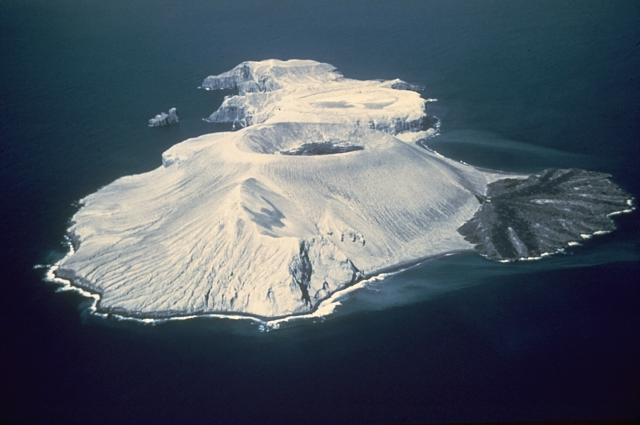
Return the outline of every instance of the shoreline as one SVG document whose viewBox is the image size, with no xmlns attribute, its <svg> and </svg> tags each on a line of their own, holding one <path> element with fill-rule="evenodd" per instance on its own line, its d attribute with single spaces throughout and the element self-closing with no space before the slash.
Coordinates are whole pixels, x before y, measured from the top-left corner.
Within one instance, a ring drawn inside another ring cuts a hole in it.
<svg viewBox="0 0 640 425">
<path fill-rule="evenodd" d="M 278 329 L 282 323 L 299 320 L 310 319 L 322 319 L 332 314 L 340 304 L 340 299 L 347 294 L 366 287 L 367 283 L 378 281 L 416 267 L 425 262 L 466 252 L 473 252 L 473 249 L 463 250 L 453 250 L 445 253 L 427 256 L 412 260 L 405 261 L 396 265 L 381 268 L 335 291 L 321 300 L 310 310 L 306 312 L 271 317 L 235 312 L 194 312 L 182 314 L 163 313 L 149 314 L 137 314 L 124 311 L 123 312 L 105 311 L 100 308 L 101 294 L 71 278 L 61 276 L 57 273 L 63 260 L 76 252 L 75 241 L 67 234 L 64 239 L 68 246 L 68 251 L 62 258 L 50 265 L 42 265 L 47 270 L 43 279 L 47 282 L 60 286 L 59 292 L 75 292 L 84 297 L 92 300 L 91 305 L 87 308 L 91 314 L 105 319 L 113 319 L 119 321 L 132 321 L 148 325 L 152 325 L 175 321 L 179 321 L 202 318 L 209 318 L 235 320 L 247 320 L 259 324 L 263 331 Z"/>
<path fill-rule="evenodd" d="M 67 254 L 51 265 L 42 265 L 46 270 L 44 281 L 61 286 L 57 291 L 63 292 L 72 291 L 92 300 L 91 304 L 88 308 L 90 314 L 106 319 L 113 319 L 119 321 L 132 321 L 148 325 L 154 325 L 174 321 L 180 321 L 203 318 L 235 320 L 245 320 L 256 323 L 260 326 L 260 331 L 266 331 L 278 329 L 282 323 L 299 320 L 322 319 L 330 315 L 341 305 L 340 299 L 346 295 L 366 287 L 368 283 L 384 280 L 389 277 L 417 267 L 426 262 L 468 252 L 476 252 L 472 249 L 459 249 L 406 261 L 390 266 L 379 269 L 335 291 L 317 303 L 310 311 L 280 316 L 269 317 L 237 312 L 195 312 L 180 314 L 173 314 L 169 312 L 152 314 L 137 314 L 128 312 L 106 311 L 100 309 L 101 294 L 71 278 L 60 276 L 57 272 L 61 263 L 68 257 L 74 254 L 80 241 L 67 234 L 65 238 L 68 248 Z M 511 264 L 531 262 L 543 259 L 549 256 L 565 253 L 567 248 L 583 245 L 576 241 L 569 241 L 566 247 L 534 257 L 521 258 L 516 260 L 505 260 L 497 262 Z M 608 214 L 608 216 L 614 216 L 632 213 L 636 208 L 632 198 L 627 201 L 630 208 Z M 597 230 L 590 234 L 580 234 L 582 240 L 588 240 L 596 236 L 612 233 L 614 230 L 606 231 Z"/>
</svg>

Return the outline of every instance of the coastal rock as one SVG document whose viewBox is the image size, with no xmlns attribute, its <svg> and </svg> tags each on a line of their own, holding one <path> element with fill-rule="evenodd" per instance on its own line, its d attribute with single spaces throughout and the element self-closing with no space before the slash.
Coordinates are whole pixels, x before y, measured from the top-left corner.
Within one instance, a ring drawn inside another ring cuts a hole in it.
<svg viewBox="0 0 640 425">
<path fill-rule="evenodd" d="M 166 112 L 162 112 L 154 117 L 148 120 L 148 127 L 159 127 L 173 125 L 179 123 L 179 118 L 177 114 L 177 108 L 173 107 Z"/>
</svg>

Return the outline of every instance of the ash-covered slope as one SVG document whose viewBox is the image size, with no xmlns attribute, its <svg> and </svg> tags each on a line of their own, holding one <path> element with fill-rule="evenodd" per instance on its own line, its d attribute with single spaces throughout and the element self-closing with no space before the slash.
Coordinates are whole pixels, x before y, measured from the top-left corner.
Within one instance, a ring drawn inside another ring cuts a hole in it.
<svg viewBox="0 0 640 425">
<path fill-rule="evenodd" d="M 417 146 L 404 143 L 384 133 L 332 124 L 275 124 L 245 128 L 237 132 L 206 135 L 174 146 L 163 155 L 164 166 L 149 173 L 121 178 L 85 199 L 70 231 L 79 243 L 78 251 L 64 262 L 57 272 L 101 294 L 100 308 L 127 314 L 168 315 L 208 312 L 238 312 L 270 317 L 308 311 L 336 290 L 368 274 L 406 262 L 452 250 L 471 247 L 455 229 L 472 217 L 479 204 L 474 192 L 482 193 L 487 181 L 481 172 L 442 160 Z M 363 148 L 352 152 L 317 155 L 282 155 L 309 141 L 335 141 Z"/>
<path fill-rule="evenodd" d="M 239 131 L 209 134 L 177 144 L 163 154 L 161 167 L 144 174 L 123 177 L 83 199 L 69 232 L 77 250 L 57 264 L 55 274 L 100 295 L 99 310 L 141 317 L 163 317 L 209 313 L 235 313 L 272 317 L 308 312 L 335 291 L 369 275 L 429 256 L 478 246 L 481 253 L 496 259 L 537 252 L 532 247 L 490 250 L 494 239 L 504 237 L 504 229 L 531 228 L 531 223 L 513 226 L 512 215 L 492 212 L 486 205 L 489 201 L 503 202 L 507 209 L 518 203 L 493 192 L 514 179 L 492 183 L 504 177 L 447 159 L 410 141 L 419 139 L 426 123 L 425 102 L 410 84 L 399 81 L 360 81 L 343 78 L 331 65 L 308 61 L 282 61 L 245 62 L 227 73 L 206 78 L 201 86 L 210 89 L 236 89 L 239 94 L 226 99 L 210 120 L 235 122 L 245 127 Z M 568 238 L 555 238 L 550 248 L 566 243 Z M 520 238 L 523 244 L 538 243 L 536 238 Z M 608 207 L 593 210 L 600 215 L 612 212 Z M 608 201 L 603 195 L 590 205 Z M 554 190 L 554 183 L 542 189 Z"/>
</svg>

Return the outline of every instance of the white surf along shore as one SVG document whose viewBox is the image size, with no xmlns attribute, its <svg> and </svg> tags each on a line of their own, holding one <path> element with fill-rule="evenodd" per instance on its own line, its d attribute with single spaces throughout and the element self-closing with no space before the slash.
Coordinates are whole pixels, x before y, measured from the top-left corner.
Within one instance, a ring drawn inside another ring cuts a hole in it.
<svg viewBox="0 0 640 425">
<path fill-rule="evenodd" d="M 425 108 L 428 101 L 411 85 L 401 81 L 362 81 L 345 78 L 331 65 L 308 60 L 245 62 L 225 73 L 204 78 L 202 89 L 236 89 L 207 120 L 234 123 L 237 131 L 208 134 L 179 143 L 162 154 L 162 166 L 147 173 L 123 177 L 84 198 L 68 232 L 73 247 L 65 257 L 49 269 L 47 278 L 94 297 L 94 313 L 149 322 L 205 316 L 236 318 L 250 318 L 275 325 L 291 317 L 316 317 L 332 313 L 342 293 L 363 285 L 378 274 L 434 256 L 475 247 L 457 230 L 477 213 L 488 185 L 504 176 L 446 158 L 414 142 L 436 134 Z"/>
</svg>

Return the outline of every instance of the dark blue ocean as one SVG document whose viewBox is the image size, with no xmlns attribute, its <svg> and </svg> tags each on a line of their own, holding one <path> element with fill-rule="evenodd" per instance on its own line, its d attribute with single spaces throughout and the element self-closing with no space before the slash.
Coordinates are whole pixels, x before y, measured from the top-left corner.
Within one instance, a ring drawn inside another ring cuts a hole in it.
<svg viewBox="0 0 640 425">
<path fill-rule="evenodd" d="M 220 104 L 223 94 L 196 90 L 203 77 L 229 69 L 245 59 L 308 58 L 335 64 L 346 76 L 357 78 L 399 78 L 426 86 L 426 96 L 439 99 L 429 110 L 442 120 L 441 136 L 431 143 L 441 153 L 479 166 L 518 171 L 570 166 L 606 171 L 637 198 L 640 194 L 640 3 L 636 1 L 336 1 L 0 0 L 0 213 L 1 261 L 0 423 L 94 424 L 157 423 L 406 423 L 529 420 L 640 419 L 640 220 L 638 212 L 618 218 L 619 230 L 562 255 L 536 263 L 501 265 L 468 253 L 434 260 L 349 295 L 335 315 L 320 322 L 300 321 L 267 333 L 251 322 L 202 319 L 151 326 L 96 318 L 87 313 L 88 300 L 43 282 L 43 270 L 33 266 L 53 262 L 65 253 L 63 237 L 78 200 L 121 176 L 159 167 L 161 152 L 185 138 L 221 129 L 201 121 Z M 176 105 L 183 121 L 175 128 L 149 129 L 145 120 Z"/>
</svg>

